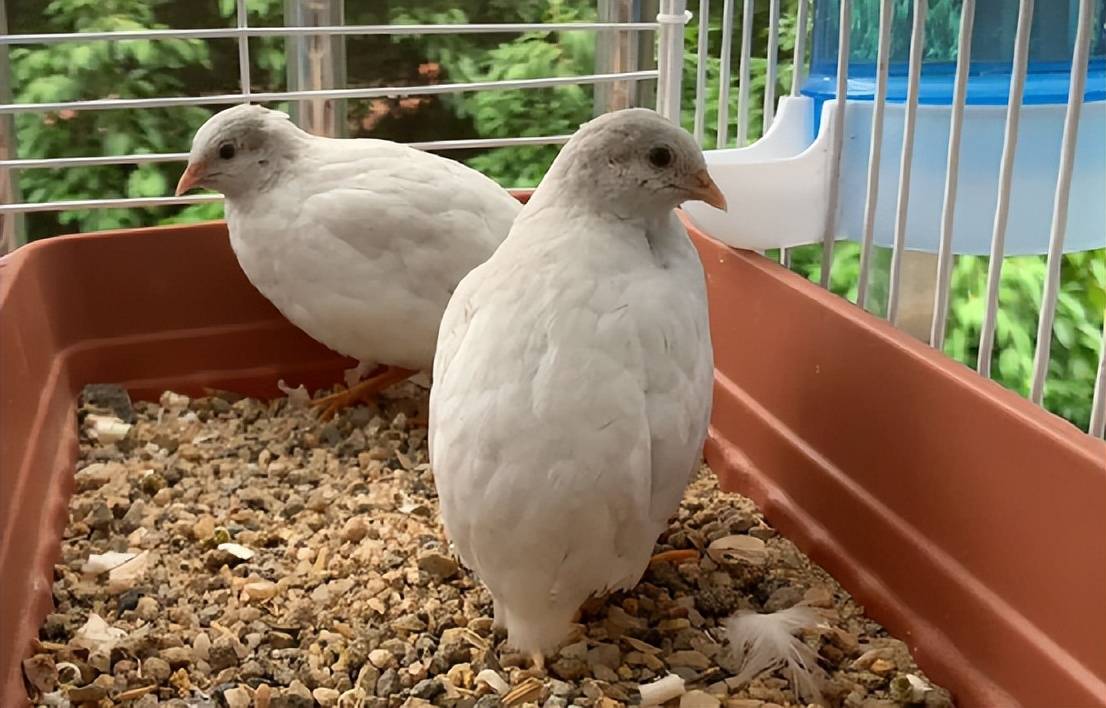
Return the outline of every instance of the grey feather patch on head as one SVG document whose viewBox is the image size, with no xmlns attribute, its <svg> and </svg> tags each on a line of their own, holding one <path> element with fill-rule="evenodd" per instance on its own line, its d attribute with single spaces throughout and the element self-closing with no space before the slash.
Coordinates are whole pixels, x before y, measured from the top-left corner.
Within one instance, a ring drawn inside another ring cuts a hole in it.
<svg viewBox="0 0 1106 708">
<path fill-rule="evenodd" d="M 542 200 L 561 198 L 586 203 L 598 210 L 624 214 L 650 215 L 664 213 L 691 199 L 705 199 L 714 204 L 724 204 L 721 194 L 710 180 L 702 151 L 689 133 L 650 109 L 634 108 L 604 114 L 583 125 L 564 147 L 535 195 L 535 199 Z"/>
<path fill-rule="evenodd" d="M 231 200 L 236 196 L 271 185 L 285 167 L 293 161 L 306 134 L 293 124 L 286 113 L 265 108 L 259 105 L 241 104 L 217 113 L 208 119 L 195 134 L 189 157 L 189 170 L 182 178 L 177 191 L 195 186 L 202 186 L 221 191 Z"/>
</svg>

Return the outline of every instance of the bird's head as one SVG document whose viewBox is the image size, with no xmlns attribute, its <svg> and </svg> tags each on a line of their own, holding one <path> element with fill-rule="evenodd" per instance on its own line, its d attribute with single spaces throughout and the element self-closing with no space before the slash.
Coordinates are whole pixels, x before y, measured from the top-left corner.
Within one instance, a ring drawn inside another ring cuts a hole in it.
<svg viewBox="0 0 1106 708">
<path fill-rule="evenodd" d="M 602 201 L 619 214 L 636 214 L 668 211 L 689 200 L 699 200 L 724 211 L 726 207 L 726 199 L 709 174 L 702 151 L 688 132 L 649 109 L 635 108 L 605 114 L 583 125 L 562 151 L 549 173 L 578 186 L 579 197 Z"/>
<path fill-rule="evenodd" d="M 293 142 L 290 138 L 296 130 L 286 114 L 255 105 L 244 104 L 219 112 L 206 121 L 194 136 L 188 164 L 178 183 L 175 194 L 179 196 L 195 187 L 205 187 L 232 196 L 267 183 L 281 162 L 289 156 Z"/>
</svg>

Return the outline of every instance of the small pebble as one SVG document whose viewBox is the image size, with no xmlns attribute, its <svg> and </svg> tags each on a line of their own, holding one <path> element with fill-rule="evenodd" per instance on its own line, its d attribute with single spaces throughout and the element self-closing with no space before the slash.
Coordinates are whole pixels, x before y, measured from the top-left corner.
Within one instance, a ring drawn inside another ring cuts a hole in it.
<svg viewBox="0 0 1106 708">
<path fill-rule="evenodd" d="M 193 657 L 191 648 L 187 647 L 171 647 L 161 651 L 160 656 L 174 669 L 179 668 L 192 663 Z"/>
<path fill-rule="evenodd" d="M 674 652 L 668 656 L 667 661 L 670 667 L 688 667 L 701 670 L 709 668 L 711 664 L 710 660 L 701 652 L 688 650 Z"/>
<path fill-rule="evenodd" d="M 277 584 L 270 581 L 257 581 L 248 583 L 243 586 L 243 591 L 249 600 L 256 601 L 263 601 L 268 600 L 274 597 L 278 590 Z"/>
<path fill-rule="evenodd" d="M 138 598 L 135 607 L 135 612 L 138 617 L 148 622 L 154 621 L 158 618 L 160 611 L 160 607 L 158 601 L 154 598 L 146 595 Z"/>
<path fill-rule="evenodd" d="M 369 662 L 378 669 L 385 669 L 390 667 L 395 663 L 395 659 L 392 653 L 383 649 L 375 649 L 369 653 L 368 658 Z"/>
<path fill-rule="evenodd" d="M 223 698 L 228 708 L 249 708 L 252 702 L 249 692 L 244 687 L 236 687 L 227 689 L 223 693 Z"/>
<path fill-rule="evenodd" d="M 420 555 L 418 559 L 418 567 L 428 573 L 439 581 L 447 579 L 453 576 L 459 569 L 458 563 L 452 558 L 436 552 L 427 552 Z"/>
<path fill-rule="evenodd" d="M 340 694 L 337 690 L 330 688 L 320 687 L 312 690 L 312 696 L 318 704 L 324 708 L 329 708 L 337 704 Z"/>
<path fill-rule="evenodd" d="M 108 692 L 105 687 L 95 684 L 91 684 L 81 687 L 76 687 L 70 688 L 67 694 L 68 698 L 73 704 L 92 703 L 97 703 L 106 697 Z"/>
<path fill-rule="evenodd" d="M 680 697 L 679 708 L 718 708 L 720 705 L 720 700 L 715 696 L 701 690 L 694 690 L 686 692 Z"/>
<path fill-rule="evenodd" d="M 358 515 L 348 520 L 342 530 L 342 536 L 343 540 L 353 543 L 359 543 L 368 533 L 368 525 L 364 519 Z"/>
<path fill-rule="evenodd" d="M 161 684 L 167 682 L 172 673 L 172 670 L 169 662 L 157 656 L 152 656 L 145 659 L 142 664 L 143 675 L 156 683 Z"/>
<path fill-rule="evenodd" d="M 42 695 L 54 691 L 58 683 L 58 670 L 53 657 L 47 654 L 37 654 L 22 661 L 23 674 L 32 687 Z"/>
</svg>

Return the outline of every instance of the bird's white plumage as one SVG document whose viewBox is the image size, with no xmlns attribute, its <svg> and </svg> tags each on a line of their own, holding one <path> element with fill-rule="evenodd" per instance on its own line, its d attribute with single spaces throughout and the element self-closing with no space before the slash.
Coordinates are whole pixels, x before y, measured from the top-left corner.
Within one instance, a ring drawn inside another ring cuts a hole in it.
<svg viewBox="0 0 1106 708">
<path fill-rule="evenodd" d="M 431 456 L 445 525 L 462 558 L 489 587 L 513 645 L 528 651 L 548 651 L 566 634 L 574 612 L 592 594 L 634 585 L 645 570 L 655 540 L 676 508 L 699 458 L 709 415 L 713 371 L 703 270 L 684 229 L 670 208 L 615 219 L 568 198 L 558 187 L 556 165 L 493 257 L 463 280 L 443 316 L 434 368 L 435 385 L 431 393 Z"/>
<path fill-rule="evenodd" d="M 463 276 L 488 258 L 506 235 L 521 206 L 507 192 L 482 174 L 450 160 L 387 141 L 326 139 L 308 135 L 274 112 L 250 105 L 230 110 L 261 112 L 267 139 L 279 145 L 254 186 L 227 192 L 227 217 L 233 249 L 247 277 L 290 321 L 333 350 L 362 362 L 428 370 L 431 366 L 439 321 L 451 293 Z M 200 132 L 195 142 L 213 138 Z"/>
</svg>

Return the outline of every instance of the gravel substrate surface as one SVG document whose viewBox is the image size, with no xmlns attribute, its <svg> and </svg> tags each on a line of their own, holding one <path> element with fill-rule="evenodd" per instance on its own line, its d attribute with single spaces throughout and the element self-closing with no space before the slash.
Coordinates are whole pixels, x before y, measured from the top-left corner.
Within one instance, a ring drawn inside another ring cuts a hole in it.
<svg viewBox="0 0 1106 708">
<path fill-rule="evenodd" d="M 34 655 L 23 664 L 30 698 L 37 705 L 309 706 L 613 706 L 640 702 L 638 686 L 674 673 L 684 679 L 686 692 L 667 705 L 697 708 L 801 705 L 784 673 L 766 674 L 742 686 L 721 623 L 737 610 L 775 611 L 803 602 L 819 609 L 825 624 L 802 634 L 828 674 L 822 697 L 831 706 L 901 706 L 907 694 L 932 707 L 951 705 L 947 693 L 922 677 L 904 644 L 890 637 L 830 578 L 769 527 L 749 499 L 720 492 L 708 469 L 698 476 L 657 549 L 702 548 L 699 562 L 656 565 L 633 592 L 613 595 L 586 608 L 578 634 L 538 674 L 492 630 L 490 599 L 477 580 L 455 561 L 442 535 L 424 431 L 407 422 L 426 407 L 423 391 L 405 384 L 377 407 L 353 408 L 327 424 L 285 399 L 267 403 L 220 393 L 196 400 L 168 393 L 157 403 L 134 403 L 110 387 L 87 393 L 81 412 L 82 443 L 68 525 L 53 588 L 56 610 L 45 619 Z"/>
</svg>

